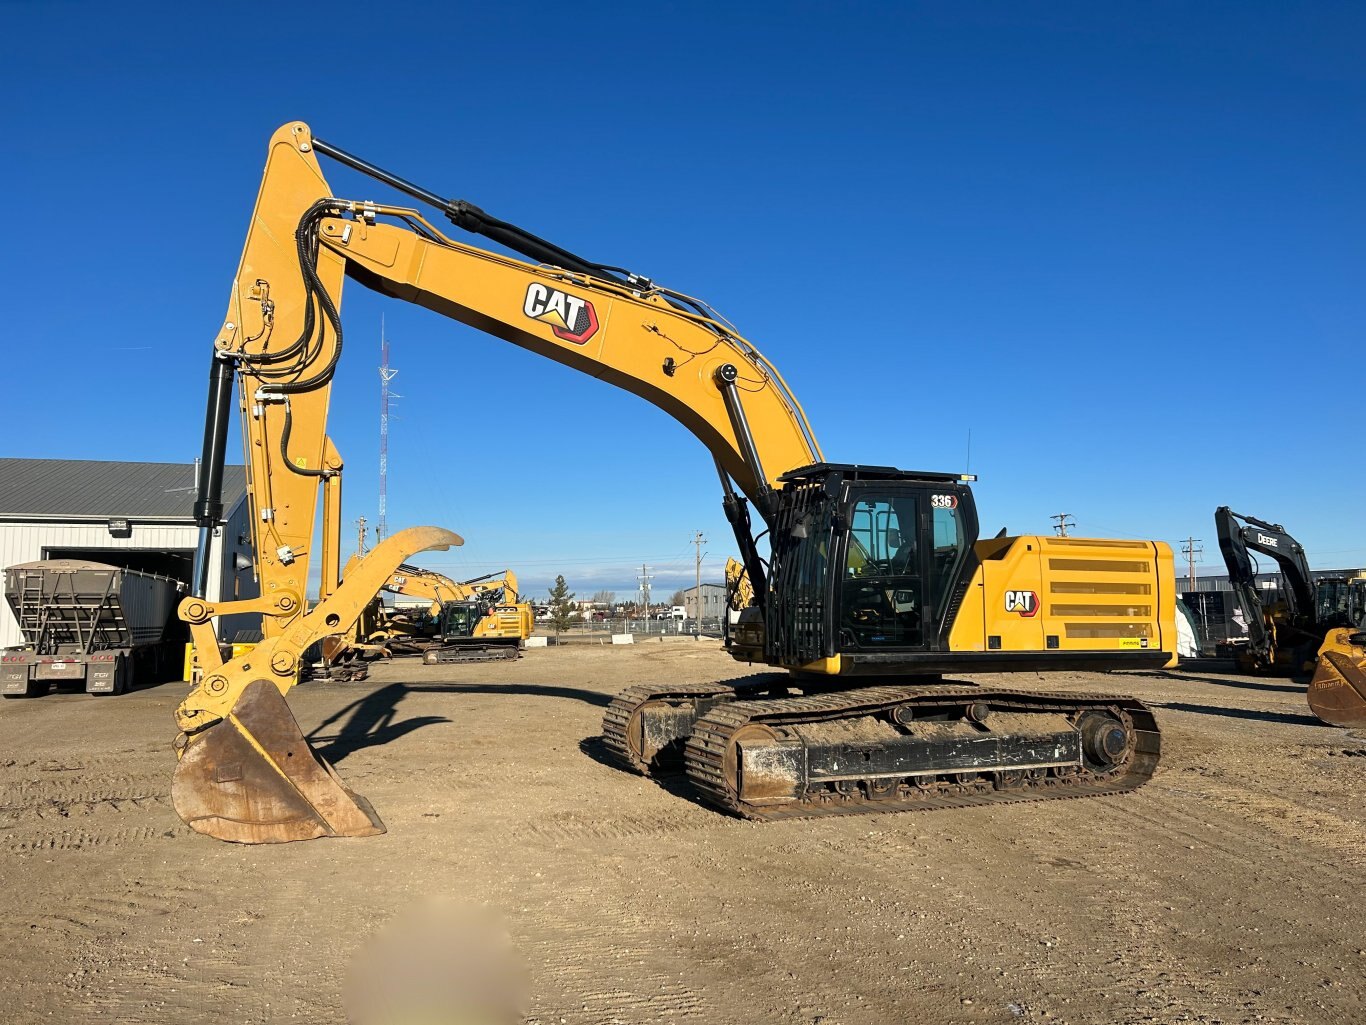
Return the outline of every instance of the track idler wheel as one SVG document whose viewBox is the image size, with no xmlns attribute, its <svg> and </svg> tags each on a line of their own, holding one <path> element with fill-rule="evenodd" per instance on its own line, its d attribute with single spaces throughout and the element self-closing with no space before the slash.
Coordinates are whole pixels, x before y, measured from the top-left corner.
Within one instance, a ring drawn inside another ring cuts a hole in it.
<svg viewBox="0 0 1366 1025">
<path fill-rule="evenodd" d="M 1119 718 L 1105 712 L 1088 711 L 1077 720 L 1077 728 L 1081 737 L 1083 756 L 1088 767 L 1103 772 L 1122 762 L 1129 752 L 1132 741 L 1131 731 Z"/>
<path fill-rule="evenodd" d="M 276 843 L 325 837 L 377 835 L 386 829 L 366 800 L 348 789 L 329 764 L 309 746 L 279 689 L 268 680 L 255 680 L 246 687 L 227 717 L 203 729 L 177 739 L 179 758 L 172 785 L 172 802 L 179 816 L 195 830 L 224 841 L 244 843 Z"/>
</svg>

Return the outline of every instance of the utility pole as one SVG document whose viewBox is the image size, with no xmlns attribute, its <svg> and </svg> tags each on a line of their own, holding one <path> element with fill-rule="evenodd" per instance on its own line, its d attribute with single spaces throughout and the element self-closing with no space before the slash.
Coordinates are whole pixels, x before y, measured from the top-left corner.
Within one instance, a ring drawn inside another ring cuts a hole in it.
<svg viewBox="0 0 1366 1025">
<path fill-rule="evenodd" d="M 701 545 L 707 541 L 701 531 L 695 531 L 694 543 L 696 548 L 695 573 L 694 608 L 694 634 L 698 635 L 700 631 L 700 622 L 702 606 L 701 579 L 701 565 L 703 556 Z"/>
<path fill-rule="evenodd" d="M 645 623 L 645 633 L 649 634 L 650 618 L 650 587 L 649 583 L 652 578 L 648 571 L 649 567 L 642 563 L 641 572 L 639 577 L 643 598 L 643 608 Z"/>
<path fill-rule="evenodd" d="M 1056 535 L 1062 537 L 1069 537 L 1068 531 L 1069 527 L 1075 527 L 1075 521 L 1071 513 L 1061 513 L 1050 516 L 1050 519 L 1057 521 L 1054 526 Z"/>
<path fill-rule="evenodd" d="M 1188 590 L 1192 592 L 1196 591 L 1196 557 L 1203 553 L 1203 547 L 1195 548 L 1196 543 L 1202 541 L 1189 536 L 1182 548 L 1183 553 L 1187 556 L 1188 564 Z"/>
<path fill-rule="evenodd" d="M 356 521 L 358 529 L 358 554 L 365 555 L 367 550 L 366 546 L 367 524 L 366 518 L 362 515 Z"/>
<path fill-rule="evenodd" d="M 379 516 L 376 532 L 377 543 L 383 540 L 387 532 L 387 469 L 389 413 L 390 399 L 400 397 L 392 394 L 388 385 L 398 372 L 389 366 L 389 341 L 385 335 L 383 315 L 381 325 L 381 342 L 382 360 L 379 370 L 381 385 L 380 441 L 379 458 Z"/>
</svg>

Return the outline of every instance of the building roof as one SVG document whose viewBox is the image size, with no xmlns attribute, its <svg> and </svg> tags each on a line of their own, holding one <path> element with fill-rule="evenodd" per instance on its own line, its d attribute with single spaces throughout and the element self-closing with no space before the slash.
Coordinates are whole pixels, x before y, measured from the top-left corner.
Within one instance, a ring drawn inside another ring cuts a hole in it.
<svg viewBox="0 0 1366 1025">
<path fill-rule="evenodd" d="M 94 520 L 117 518 L 193 521 L 196 464 L 46 459 L 0 458 L 0 519 L 24 519 L 28 518 Z M 245 467 L 238 465 L 225 466 L 223 493 L 225 517 L 238 505 L 245 493 Z"/>
</svg>

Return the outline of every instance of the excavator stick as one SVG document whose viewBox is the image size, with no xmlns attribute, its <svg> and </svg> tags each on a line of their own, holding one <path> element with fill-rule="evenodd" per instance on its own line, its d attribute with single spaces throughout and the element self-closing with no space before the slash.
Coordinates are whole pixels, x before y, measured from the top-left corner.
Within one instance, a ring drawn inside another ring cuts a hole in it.
<svg viewBox="0 0 1366 1025">
<path fill-rule="evenodd" d="M 196 831 L 233 843 L 277 843 L 325 837 L 358 837 L 384 833 L 386 828 L 365 799 L 347 788 L 330 764 L 311 748 L 283 696 L 296 682 L 296 669 L 305 649 L 326 637 L 346 632 L 398 565 L 419 551 L 446 548 L 464 543 L 459 536 L 434 526 L 401 530 L 374 548 L 331 595 L 247 653 L 209 670 L 175 713 L 182 732 L 175 745 L 179 760 L 172 783 L 172 803 L 182 819 Z"/>
<path fill-rule="evenodd" d="M 1307 695 L 1310 708 L 1318 718 L 1332 725 L 1353 728 L 1366 728 L 1366 633 L 1352 627 L 1330 631 L 1320 651 L 1318 661 Z"/>
<path fill-rule="evenodd" d="M 179 816 L 195 830 L 223 840 L 241 843 L 274 843 L 334 836 L 368 836 L 386 832 L 382 822 L 365 799 L 346 788 L 330 764 L 310 747 L 279 689 L 270 680 L 258 679 L 247 685 L 228 717 L 189 737 L 173 777 L 172 802 Z"/>
</svg>

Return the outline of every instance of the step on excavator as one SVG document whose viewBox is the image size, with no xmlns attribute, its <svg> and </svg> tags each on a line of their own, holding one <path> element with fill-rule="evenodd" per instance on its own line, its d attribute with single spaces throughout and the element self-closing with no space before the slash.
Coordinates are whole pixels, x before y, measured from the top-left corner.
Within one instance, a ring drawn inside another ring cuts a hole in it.
<svg viewBox="0 0 1366 1025">
<path fill-rule="evenodd" d="M 1032 536 L 980 538 L 969 476 L 826 461 L 804 413 L 772 363 L 707 304 L 618 267 L 592 262 L 462 200 L 449 200 L 316 137 L 295 121 L 275 132 L 224 323 L 213 342 L 198 515 L 203 544 L 220 519 L 222 469 L 234 380 L 243 423 L 262 599 L 213 605 L 204 599 L 202 558 L 195 594 L 180 606 L 208 669 L 177 711 L 179 761 L 172 789 L 176 810 L 197 830 L 222 839 L 257 842 L 380 833 L 380 818 L 309 748 L 285 701 L 301 651 L 322 635 L 345 632 L 399 566 L 424 549 L 461 543 L 440 527 L 409 528 L 383 540 L 339 584 L 335 569 L 342 460 L 325 433 L 328 397 L 344 339 L 339 306 L 343 279 L 423 307 L 638 395 L 674 417 L 712 453 L 751 599 L 738 613 L 726 645 L 734 659 L 787 671 L 785 687 L 762 675 L 723 685 L 635 685 L 610 704 L 604 723 L 604 743 L 625 768 L 648 773 L 682 770 L 703 801 L 754 819 L 952 807 L 1122 792 L 1143 784 L 1157 765 L 1161 743 L 1155 718 L 1140 701 L 1111 694 L 1043 693 L 945 679 L 945 674 L 1158 668 L 1174 662 L 1176 600 L 1171 549 L 1161 542 Z M 249 607 L 264 614 L 266 640 L 251 654 L 225 661 L 219 656 L 210 617 Z M 325 157 L 406 196 L 420 206 L 338 198 L 318 160 Z M 318 494 L 323 503 L 322 587 L 315 603 L 304 597 Z M 442 233 L 424 208 L 516 255 L 471 246 Z"/>
<path fill-rule="evenodd" d="M 1312 672 L 1306 699 L 1318 719 L 1337 726 L 1366 727 L 1366 588 L 1366 576 L 1355 576 L 1314 579 L 1304 547 L 1279 524 L 1236 512 L 1223 505 L 1215 511 L 1216 533 L 1235 599 L 1247 623 L 1249 639 L 1237 654 L 1242 667 L 1255 672 L 1278 672 L 1302 679 Z M 1275 561 L 1285 584 L 1282 600 L 1268 607 L 1263 601 L 1256 585 L 1257 570 L 1252 553 L 1258 553 Z"/>
</svg>

